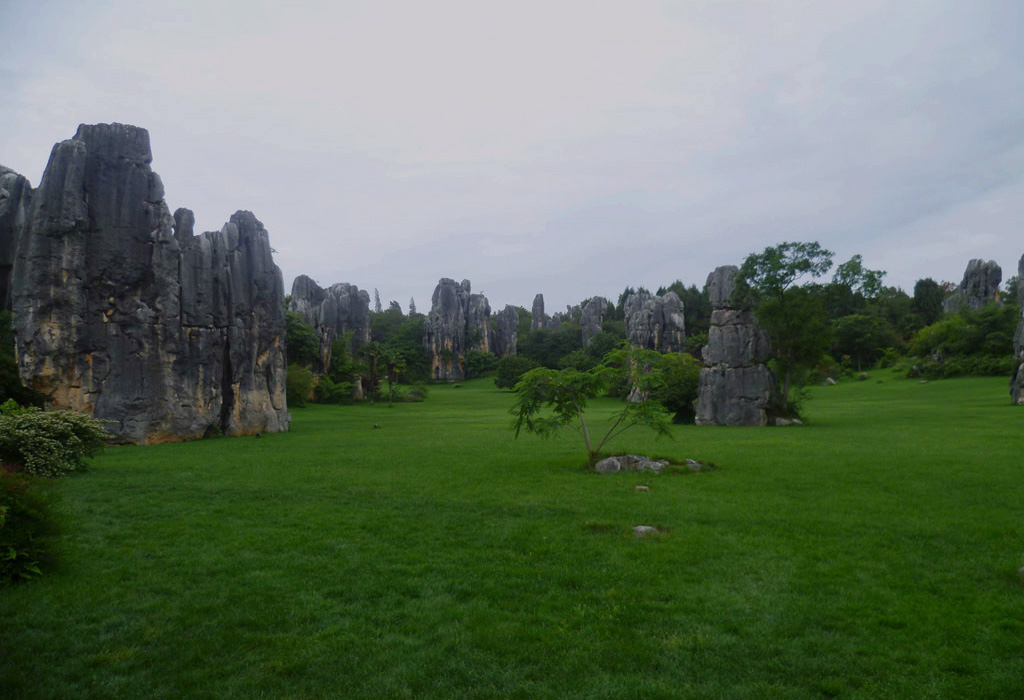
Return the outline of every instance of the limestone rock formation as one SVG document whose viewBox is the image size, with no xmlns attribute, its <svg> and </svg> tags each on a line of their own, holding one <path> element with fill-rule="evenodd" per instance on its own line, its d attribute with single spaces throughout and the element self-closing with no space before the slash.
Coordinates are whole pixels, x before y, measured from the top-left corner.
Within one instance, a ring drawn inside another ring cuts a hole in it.
<svg viewBox="0 0 1024 700">
<path fill-rule="evenodd" d="M 582 331 L 582 344 L 583 348 L 589 347 L 592 337 L 602 331 L 602 325 L 608 305 L 608 301 L 603 297 L 592 297 L 582 308 L 580 316 L 580 320 Z"/>
<path fill-rule="evenodd" d="M 280 270 L 273 264 L 268 234 L 252 213 L 238 211 L 220 231 L 194 236 L 192 213 L 181 209 L 171 218 L 159 176 L 152 169 L 148 131 L 120 124 L 81 125 L 73 138 L 55 145 L 25 221 L 12 238 L 18 242 L 12 277 L 13 310 L 19 368 L 24 382 L 47 395 L 54 407 L 84 412 L 111 422 L 107 428 L 124 441 L 146 443 L 201 437 L 212 428 L 227 435 L 285 430 L 288 425 L 285 391 L 283 290 Z"/>
<path fill-rule="evenodd" d="M 976 311 L 988 304 L 999 301 L 999 286 L 1002 280 L 1002 274 L 1000 266 L 994 261 L 983 261 L 979 259 L 971 259 L 968 264 L 962 281 L 959 286 L 943 303 L 944 311 L 948 313 L 955 312 L 963 308 Z"/>
<path fill-rule="evenodd" d="M 431 358 L 433 378 L 460 381 L 465 378 L 464 362 L 467 352 L 474 350 L 489 352 L 491 341 L 489 304 L 484 294 L 471 294 L 471 282 L 464 279 L 460 285 L 450 278 L 442 278 L 433 293 L 431 310 L 425 321 L 424 334 L 424 345 Z"/>
<path fill-rule="evenodd" d="M 534 299 L 532 306 L 531 331 L 541 330 L 546 328 L 546 324 L 547 318 L 545 314 L 545 307 L 543 294 L 537 294 Z"/>
<path fill-rule="evenodd" d="M 708 332 L 708 342 L 703 351 L 705 366 L 700 373 L 698 398 L 695 409 L 697 425 L 766 425 L 768 403 L 775 384 L 774 378 L 765 364 L 770 348 L 767 337 L 757 324 L 753 311 L 730 307 L 738 268 L 733 265 L 716 268 L 708 277 L 707 286 L 713 311 Z"/>
<path fill-rule="evenodd" d="M 0 166 L 0 303 L 3 309 L 11 310 L 11 285 L 14 259 L 20 233 L 24 230 L 28 217 L 33 192 L 27 179 L 10 169 Z"/>
<path fill-rule="evenodd" d="M 627 337 L 633 346 L 664 352 L 682 352 L 685 348 L 685 322 L 682 302 L 674 292 L 669 292 L 662 296 L 639 293 L 632 294 L 624 301 L 624 312 Z"/>
<path fill-rule="evenodd" d="M 1018 304 L 1021 308 L 1021 317 L 1014 338 L 1014 353 L 1017 360 L 1017 367 L 1010 381 L 1010 392 L 1013 403 L 1017 405 L 1024 405 L 1024 255 L 1019 261 L 1016 292 Z"/>
<path fill-rule="evenodd" d="M 493 335 L 493 341 L 492 352 L 500 357 L 517 355 L 517 348 L 519 315 L 515 306 L 506 305 L 502 311 L 495 315 L 497 327 Z"/>
<path fill-rule="evenodd" d="M 370 297 L 368 292 L 348 283 L 336 283 L 326 289 L 322 288 L 312 279 L 305 275 L 300 275 L 293 281 L 289 310 L 301 316 L 306 323 L 313 327 L 319 341 L 319 356 L 312 369 L 315 376 L 321 376 L 327 373 L 330 367 L 334 340 L 348 333 L 352 333 L 351 350 L 355 351 L 370 342 L 370 314 L 369 309 Z"/>
</svg>

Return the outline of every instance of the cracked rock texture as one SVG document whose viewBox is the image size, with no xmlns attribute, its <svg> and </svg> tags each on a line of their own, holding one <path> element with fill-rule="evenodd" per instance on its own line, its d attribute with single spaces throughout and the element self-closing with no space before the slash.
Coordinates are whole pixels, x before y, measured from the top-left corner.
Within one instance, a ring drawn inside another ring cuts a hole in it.
<svg viewBox="0 0 1024 700">
<path fill-rule="evenodd" d="M 971 259 L 968 264 L 961 282 L 957 289 L 943 301 L 943 310 L 948 313 L 953 313 L 963 308 L 976 311 L 988 304 L 999 301 L 999 286 L 1002 280 L 1002 274 L 1000 266 L 994 261 L 983 261 L 979 259 Z"/>
<path fill-rule="evenodd" d="M 593 337 L 602 330 L 602 325 L 608 306 L 608 301 L 603 297 L 593 297 L 584 304 L 581 310 L 580 318 L 580 322 L 582 334 L 582 344 L 583 348 L 588 348 Z"/>
<path fill-rule="evenodd" d="M 352 333 L 351 351 L 355 352 L 370 342 L 370 293 L 351 284 L 337 282 L 326 289 L 322 288 L 312 279 L 304 274 L 294 280 L 291 293 L 290 310 L 300 315 L 306 323 L 312 326 L 319 340 L 319 356 L 312 369 L 315 376 L 323 376 L 330 369 L 333 341 L 347 333 Z"/>
<path fill-rule="evenodd" d="M 517 354 L 517 350 L 519 315 L 515 307 L 511 305 L 506 305 L 503 310 L 495 315 L 497 327 L 493 334 L 492 352 L 498 356 L 503 357 Z"/>
<path fill-rule="evenodd" d="M 38 189 L 28 195 L 30 203 L 17 226 L 5 223 L 12 218 L 0 218 L 1 246 L 15 246 L 11 287 L 17 357 L 22 380 L 48 396 L 53 407 L 81 411 L 110 422 L 108 429 L 124 442 L 147 443 L 196 438 L 212 431 L 229 435 L 286 430 L 283 288 L 280 270 L 273 264 L 267 231 L 251 212 L 237 211 L 220 231 L 194 235 L 192 212 L 180 208 L 172 218 L 165 201 L 162 181 L 152 169 L 148 131 L 121 124 L 81 125 L 73 138 L 55 145 Z"/>
<path fill-rule="evenodd" d="M 431 358 L 432 376 L 436 379 L 459 381 L 465 379 L 464 363 L 467 353 L 473 350 L 491 352 L 490 307 L 485 295 L 472 293 L 470 280 L 463 280 L 460 284 L 449 278 L 442 278 L 433 292 L 431 309 L 425 321 L 424 336 L 424 346 Z"/>
<path fill-rule="evenodd" d="M 631 294 L 624 303 L 625 324 L 627 337 L 633 346 L 663 352 L 683 352 L 685 348 L 685 322 L 682 302 L 674 292 L 668 292 L 662 296 L 640 293 Z"/>
<path fill-rule="evenodd" d="M 774 377 L 765 364 L 770 352 L 769 340 L 758 325 L 753 311 L 730 307 L 730 301 L 739 269 L 734 266 L 724 266 L 715 269 L 708 277 L 707 286 L 713 310 L 708 335 L 708 342 L 703 351 L 705 367 L 700 371 L 698 399 L 695 406 L 697 425 L 724 425 L 763 426 L 767 424 L 767 411 L 770 397 L 775 385 Z"/>
</svg>

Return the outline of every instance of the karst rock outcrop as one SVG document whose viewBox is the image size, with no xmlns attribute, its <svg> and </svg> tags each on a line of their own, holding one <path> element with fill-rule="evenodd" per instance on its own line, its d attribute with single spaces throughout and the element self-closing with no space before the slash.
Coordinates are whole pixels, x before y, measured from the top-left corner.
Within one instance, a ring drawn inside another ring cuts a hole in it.
<svg viewBox="0 0 1024 700">
<path fill-rule="evenodd" d="M 627 337 L 632 345 L 665 353 L 670 352 L 682 352 L 685 348 L 685 322 L 682 302 L 673 291 L 660 296 L 643 293 L 632 293 L 624 302 L 625 325 Z"/>
<path fill-rule="evenodd" d="M 582 344 L 583 348 L 589 347 L 592 339 L 596 334 L 601 332 L 604 319 L 608 306 L 608 301 L 603 297 L 598 296 L 590 299 L 582 307 L 580 315 L 580 322 L 582 334 Z"/>
<path fill-rule="evenodd" d="M 496 328 L 493 334 L 492 352 L 499 357 L 511 356 L 517 354 L 519 314 L 515 306 L 506 305 L 503 310 L 495 315 Z"/>
<path fill-rule="evenodd" d="M 0 303 L 3 309 L 10 310 L 12 302 L 11 286 L 14 260 L 18 238 L 25 229 L 30 210 L 32 190 L 27 179 L 10 169 L 0 166 Z"/>
<path fill-rule="evenodd" d="M 433 378 L 454 381 L 465 380 L 464 364 L 467 353 L 474 350 L 490 352 L 491 341 L 490 318 L 490 307 L 485 295 L 472 293 L 469 279 L 457 284 L 453 279 L 442 278 L 433 292 L 431 309 L 425 321 L 424 330 L 424 346 L 431 360 Z"/>
<path fill-rule="evenodd" d="M 319 342 L 319 355 L 312 368 L 314 376 L 323 376 L 330 369 L 334 340 L 351 333 L 351 351 L 355 352 L 370 342 L 370 297 L 368 292 L 348 283 L 336 283 L 325 289 L 321 287 L 311 278 L 301 274 L 293 281 L 289 310 L 297 314 L 313 328 Z"/>
<path fill-rule="evenodd" d="M 698 399 L 695 408 L 697 425 L 763 426 L 767 424 L 769 400 L 775 385 L 774 377 L 764 363 L 769 355 L 770 348 L 767 337 L 757 324 L 753 311 L 731 307 L 731 300 L 738 268 L 734 266 L 724 266 L 715 269 L 708 277 L 707 285 L 712 311 L 707 344 L 703 351 L 704 368 L 700 371 Z"/>
<path fill-rule="evenodd" d="M 538 293 L 535 297 L 532 305 L 531 320 L 531 332 L 545 329 L 547 318 L 545 312 L 545 306 L 543 294 Z"/>
<path fill-rule="evenodd" d="M 21 195 L 12 219 L 10 171 L 0 177 L 8 194 L 0 223 L 1 248 L 15 251 L 10 286 L 19 371 L 25 383 L 45 394 L 53 407 L 80 411 L 109 422 L 108 429 L 123 441 L 146 443 L 195 438 L 213 432 L 231 435 L 288 429 L 285 391 L 283 285 L 280 271 L 273 262 L 267 232 L 251 212 L 238 211 L 220 231 L 194 235 L 192 213 L 182 208 L 171 217 L 160 178 L 152 169 L 149 135 L 145 129 L 119 124 L 81 125 L 72 139 L 55 144 L 38 189 Z"/>
<path fill-rule="evenodd" d="M 1017 300 L 1021 310 L 1021 315 L 1015 335 L 1013 345 L 1017 366 L 1010 383 L 1010 392 L 1013 403 L 1017 405 L 1024 405 L 1024 255 L 1019 261 L 1016 289 Z"/>
<path fill-rule="evenodd" d="M 992 260 L 986 262 L 979 259 L 971 259 L 968 264 L 961 282 L 957 289 L 943 301 L 944 312 L 951 313 L 964 309 L 976 311 L 988 304 L 999 301 L 999 286 L 1002 280 L 1002 272 L 1000 266 Z"/>
</svg>

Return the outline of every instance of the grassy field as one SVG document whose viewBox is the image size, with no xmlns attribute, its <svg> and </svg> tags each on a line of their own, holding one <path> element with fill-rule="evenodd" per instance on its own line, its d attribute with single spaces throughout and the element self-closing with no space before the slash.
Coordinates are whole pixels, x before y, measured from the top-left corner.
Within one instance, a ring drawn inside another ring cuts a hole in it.
<svg viewBox="0 0 1024 700">
<path fill-rule="evenodd" d="M 37 582 L 0 590 L 0 697 L 94 698 L 263 697 L 894 697 L 1022 697 L 1024 690 L 1024 451 L 1024 410 L 1010 406 L 1004 379 L 960 379 L 922 384 L 876 372 L 869 380 L 813 389 L 805 428 L 754 429 L 675 427 L 673 440 L 653 441 L 650 432 L 625 433 L 615 450 L 715 462 L 719 470 L 694 475 L 597 475 L 584 471 L 582 444 L 571 431 L 553 442 L 509 432 L 511 396 L 486 380 L 435 389 L 424 404 L 299 408 L 290 434 L 107 450 L 88 473 L 64 481 L 62 567 Z M 664 533 L 638 540 L 630 529 L 637 524 L 656 525 Z M 611 413 L 612 403 L 597 402 L 594 414 Z"/>
</svg>

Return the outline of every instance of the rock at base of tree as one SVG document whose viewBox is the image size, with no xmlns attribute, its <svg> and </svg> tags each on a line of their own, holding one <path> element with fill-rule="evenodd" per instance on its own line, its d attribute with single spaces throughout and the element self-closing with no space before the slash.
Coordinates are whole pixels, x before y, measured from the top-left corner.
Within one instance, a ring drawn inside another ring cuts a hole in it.
<svg viewBox="0 0 1024 700">
<path fill-rule="evenodd" d="M 622 471 L 662 473 L 669 464 L 668 460 L 653 460 L 644 456 L 630 455 L 608 457 L 597 462 L 594 468 L 596 472 L 601 474 L 616 473 Z"/>
<path fill-rule="evenodd" d="M 778 427 L 799 425 L 803 425 L 803 422 L 799 418 L 790 419 L 779 417 L 774 419 L 774 425 Z"/>
<path fill-rule="evenodd" d="M 834 378 L 830 377 L 826 377 L 824 381 L 822 383 L 823 386 L 833 386 L 837 385 L 837 381 Z"/>
</svg>

